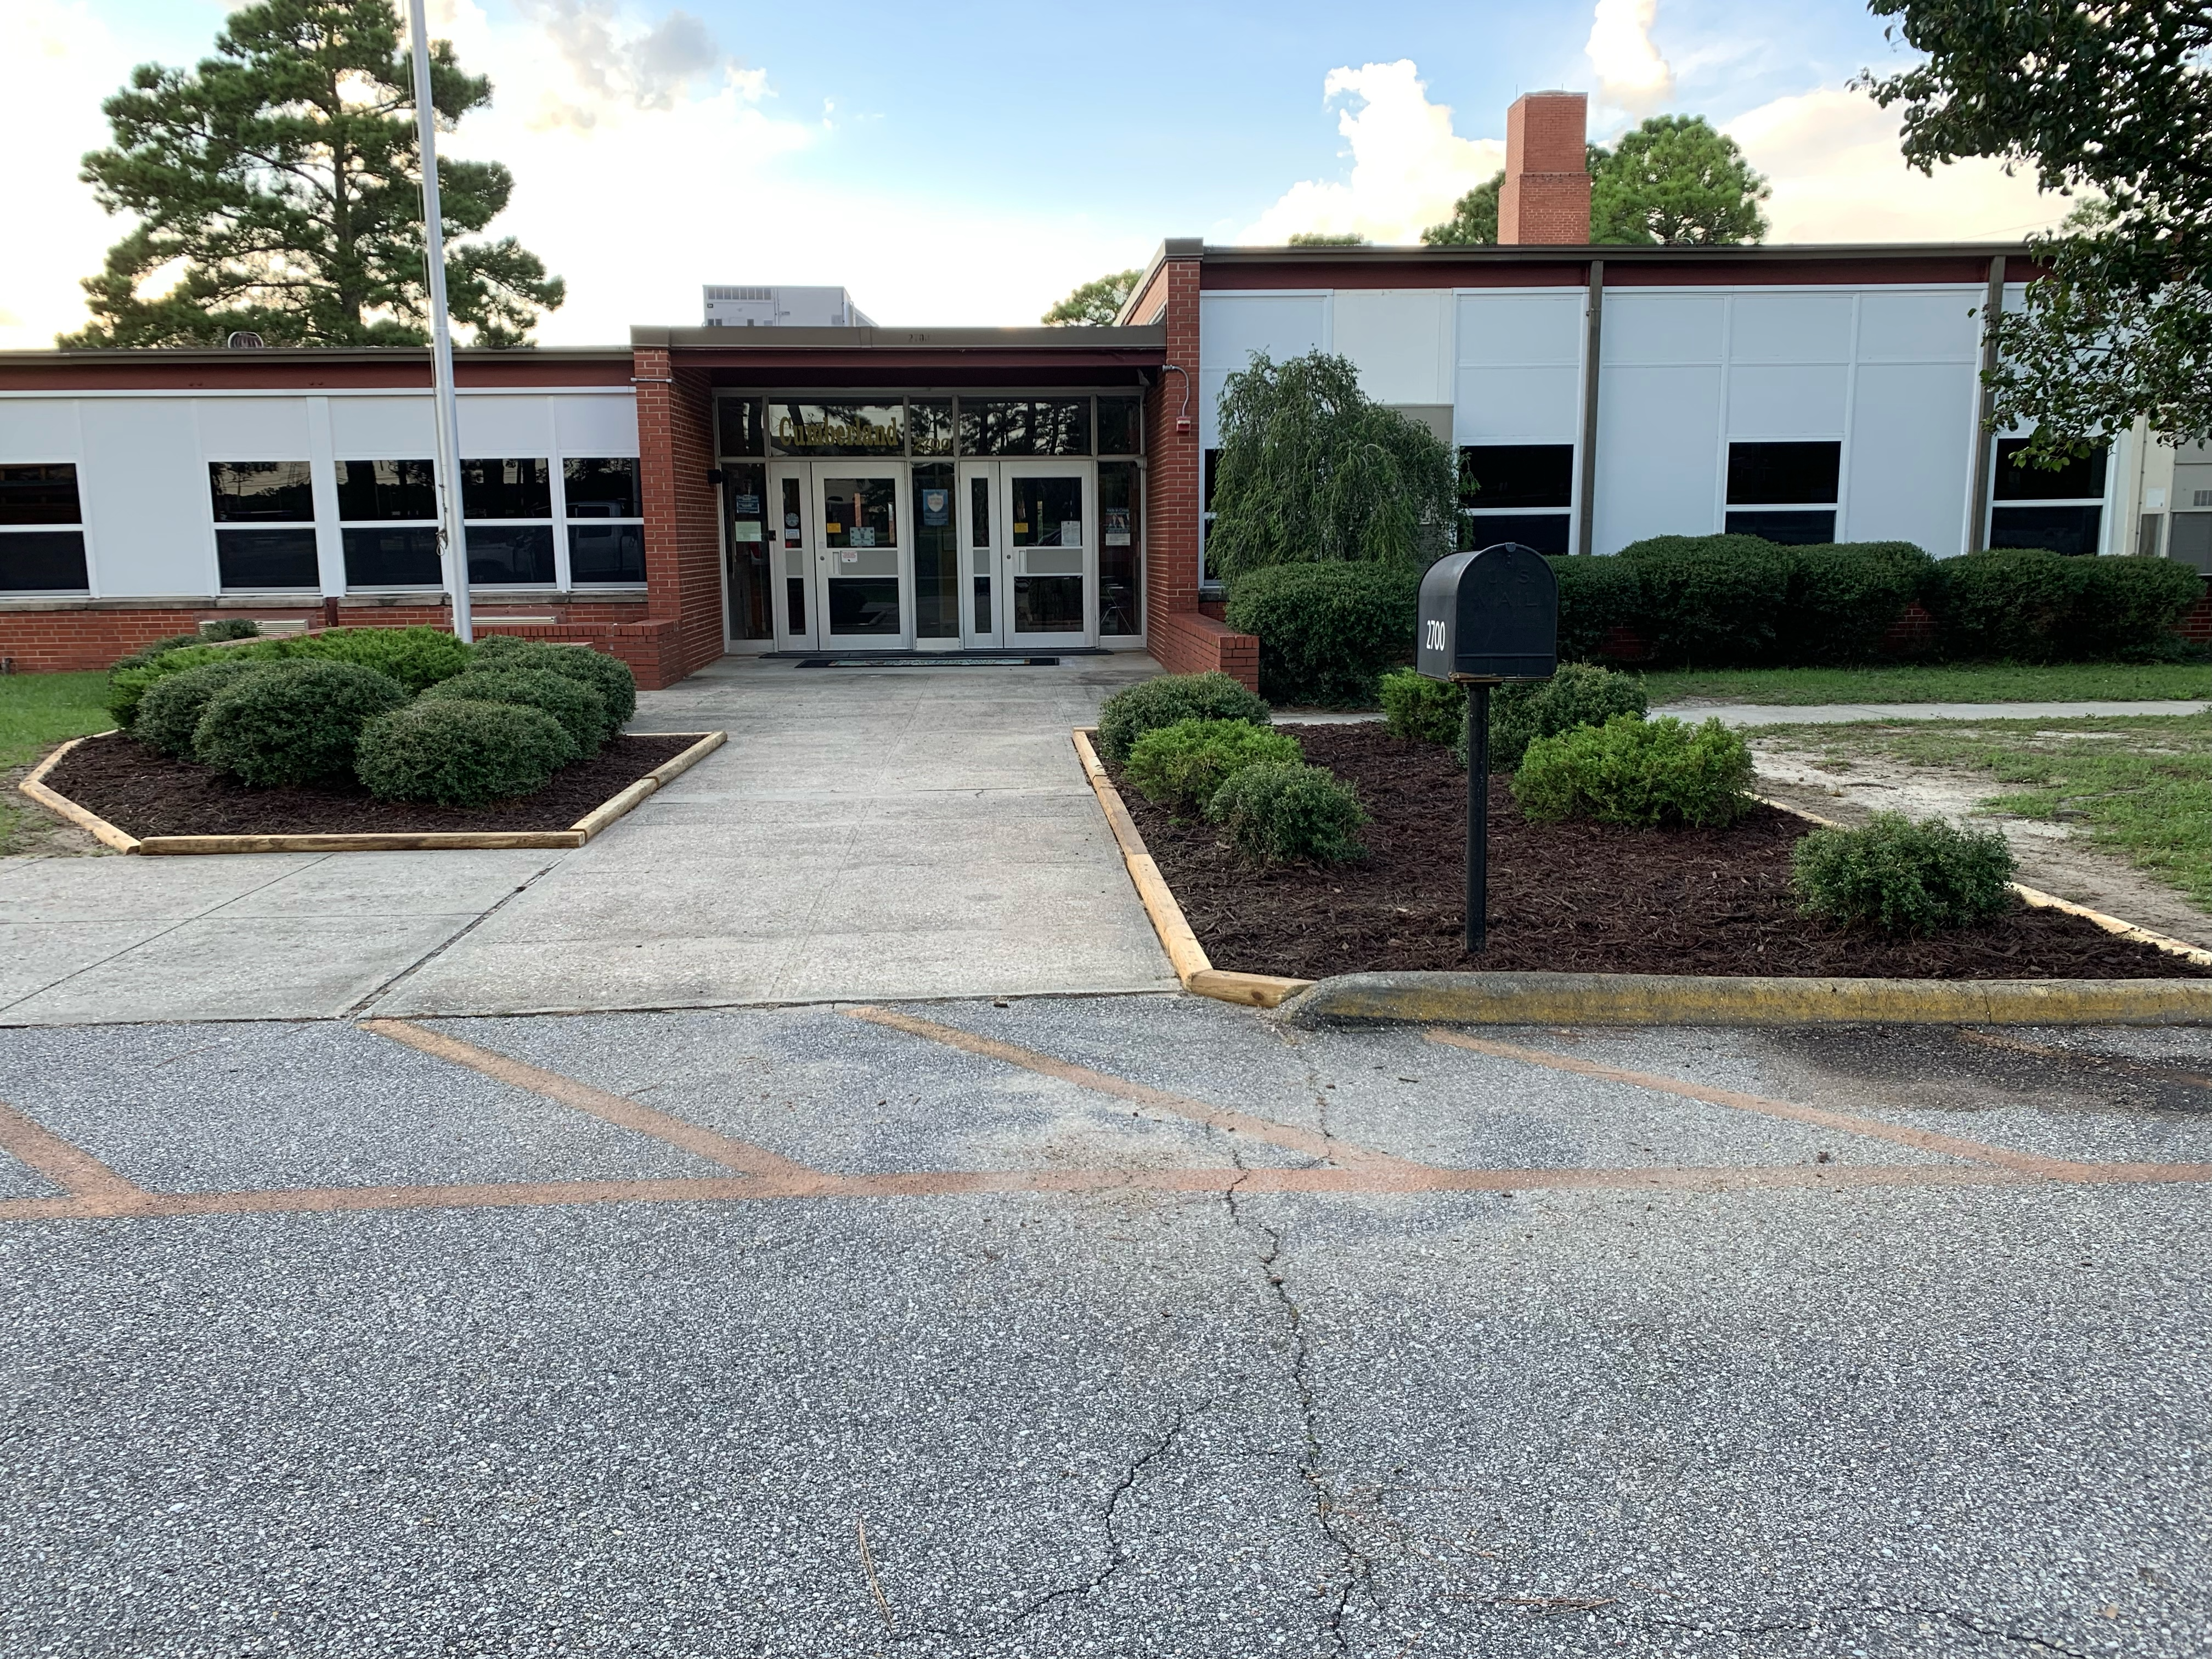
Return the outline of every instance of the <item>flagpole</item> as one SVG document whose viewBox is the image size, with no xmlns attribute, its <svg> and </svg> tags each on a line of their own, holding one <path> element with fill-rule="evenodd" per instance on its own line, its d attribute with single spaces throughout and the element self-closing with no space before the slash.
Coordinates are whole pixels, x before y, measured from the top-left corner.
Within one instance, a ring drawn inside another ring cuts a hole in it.
<svg viewBox="0 0 2212 1659">
<path fill-rule="evenodd" d="M 451 600 L 453 634 L 462 643 L 472 643 L 473 631 L 461 494 L 458 422 L 435 148 L 435 118 L 424 0 L 410 0 L 413 75 L 418 130 L 436 424 L 436 484 L 442 564 Z"/>
</svg>

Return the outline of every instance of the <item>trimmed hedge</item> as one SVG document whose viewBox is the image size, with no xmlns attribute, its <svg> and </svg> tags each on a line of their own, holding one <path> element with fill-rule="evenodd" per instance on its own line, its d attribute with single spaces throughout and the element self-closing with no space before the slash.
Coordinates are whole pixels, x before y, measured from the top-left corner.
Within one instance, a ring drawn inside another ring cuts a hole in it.
<svg viewBox="0 0 2212 1659">
<path fill-rule="evenodd" d="M 1780 621 L 1789 596 L 1792 564 L 1790 550 L 1753 536 L 1723 535 L 1706 537 L 1662 536 L 1632 544 L 1616 556 L 1635 574 L 1639 591 L 1634 629 L 1657 659 L 1672 665 L 1774 661 Z"/>
<path fill-rule="evenodd" d="M 319 659 L 355 664 L 387 675 L 414 693 L 465 672 L 471 661 L 471 649 L 446 631 L 424 625 L 399 629 L 377 628 L 337 629 L 280 642 L 286 658 Z"/>
<path fill-rule="evenodd" d="M 1134 743 L 1146 732 L 1186 720 L 1240 720 L 1262 726 L 1270 724 L 1273 717 L 1266 702 L 1225 673 L 1214 672 L 1196 675 L 1167 675 L 1140 682 L 1114 695 L 1102 705 L 1097 725 L 1097 750 L 1103 759 L 1116 765 L 1126 764 Z"/>
<path fill-rule="evenodd" d="M 139 702 L 131 732 L 139 741 L 159 752 L 189 759 L 194 755 L 196 732 L 212 698 L 244 675 L 262 672 L 268 664 L 233 659 L 218 660 L 163 677 L 150 685 Z"/>
<path fill-rule="evenodd" d="M 1745 739 L 1712 718 L 1694 728 L 1670 717 L 1650 722 L 1624 714 L 1599 726 L 1582 726 L 1533 742 L 1511 785 L 1527 817 L 1540 822 L 1577 817 L 1623 825 L 1714 827 L 1731 823 L 1750 811 L 1753 764 Z"/>
<path fill-rule="evenodd" d="M 1788 665 L 1819 665 L 1860 663 L 1875 658 L 1889 629 L 1926 587 L 1936 563 L 1923 549 L 1905 542 L 1805 544 L 1787 549 L 1789 578 L 1784 608 L 1777 622 L 1774 649 L 1777 663 Z"/>
<path fill-rule="evenodd" d="M 1206 817 L 1221 826 L 1232 846 L 1245 858 L 1263 865 L 1300 860 L 1339 863 L 1362 856 L 1364 851 L 1353 832 L 1369 821 L 1354 792 L 1325 768 L 1297 762 L 1270 762 L 1250 765 L 1225 781 L 1208 804 Z"/>
<path fill-rule="evenodd" d="M 1820 829 L 1802 838 L 1792 850 L 1792 882 L 1804 915 L 1838 925 L 1869 927 L 1890 934 L 1928 934 L 1993 918 L 2008 907 L 2014 860 L 2008 842 L 1996 830 L 1965 831 L 1940 818 L 1917 823 L 1900 814 L 1883 812 L 1857 829 Z"/>
<path fill-rule="evenodd" d="M 571 755 L 573 741 L 552 716 L 532 706 L 451 698 L 423 698 L 370 721 L 361 732 L 356 774 L 371 793 L 381 799 L 425 801 L 452 807 L 472 807 L 528 794 L 543 787 Z"/>
<path fill-rule="evenodd" d="M 599 694 L 609 710 L 611 736 L 635 714 L 636 687 L 634 672 L 625 661 L 587 647 L 556 645 L 495 633 L 478 640 L 474 647 L 476 665 L 505 667 L 520 665 L 557 673 L 589 686 Z"/>
<path fill-rule="evenodd" d="M 1642 588 L 1635 568 L 1617 557 L 1578 557 L 1560 556 L 1550 560 L 1559 586 L 1559 654 L 1561 660 L 1589 661 L 1597 658 L 1613 629 L 1637 627 Z"/>
<path fill-rule="evenodd" d="M 1419 591 L 1424 568 L 1412 564 L 1339 563 L 1286 564 L 1255 569 L 1239 577 L 1231 588 L 1224 617 L 1229 626 L 1260 639 L 1260 690 L 1270 702 L 1337 706 L 1371 706 L 1381 675 L 1411 659 L 1418 625 Z"/>
<path fill-rule="evenodd" d="M 2174 626 L 2203 592 L 2203 578 L 2194 568 L 2169 560 L 2134 556 L 2070 558 L 2042 549 L 1996 549 L 1938 563 L 1929 592 L 1946 656 L 2045 661 L 2154 657 L 2166 648 Z"/>
<path fill-rule="evenodd" d="M 194 754 L 201 763 L 234 774 L 256 787 L 282 787 L 307 783 L 352 770 L 361 729 L 368 721 L 406 702 L 406 692 L 394 679 L 368 668 L 343 662 L 308 660 L 264 665 L 261 672 L 239 676 L 211 698 L 195 732 Z"/>
<path fill-rule="evenodd" d="M 502 703 L 538 708 L 558 720 L 571 745 L 570 761 L 597 753 L 611 730 L 606 706 L 595 690 L 576 680 L 532 666 L 501 665 L 473 669 L 428 688 L 422 696 L 426 700 L 461 700 Z"/>
<path fill-rule="evenodd" d="M 1227 780 L 1249 766 L 1266 763 L 1298 763 L 1304 757 L 1297 740 L 1286 732 L 1244 720 L 1188 720 L 1145 732 L 1133 744 L 1125 770 L 1130 781 L 1150 800 L 1173 811 L 1206 804 Z"/>
</svg>

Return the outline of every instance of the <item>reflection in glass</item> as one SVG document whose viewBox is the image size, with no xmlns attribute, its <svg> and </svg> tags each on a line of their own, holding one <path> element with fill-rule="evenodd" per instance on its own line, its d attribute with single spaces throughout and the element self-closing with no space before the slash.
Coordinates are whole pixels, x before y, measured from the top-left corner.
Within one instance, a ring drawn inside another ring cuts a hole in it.
<svg viewBox="0 0 2212 1659">
<path fill-rule="evenodd" d="M 427 460 L 338 461 L 336 465 L 340 519 L 349 521 L 399 520 L 434 520 L 437 516 L 433 462 Z"/>
<path fill-rule="evenodd" d="M 1014 629 L 1023 633 L 1079 632 L 1083 630 L 1083 583 L 1080 575 L 1028 576 L 1018 574 L 1014 579 Z"/>
<path fill-rule="evenodd" d="M 961 398 L 958 416 L 960 453 L 965 455 L 1041 456 L 1086 455 L 1091 453 L 1091 401 L 1088 398 L 1025 399 L 976 399 Z"/>
<path fill-rule="evenodd" d="M 1571 517 L 1566 514 L 1474 513 L 1462 514 L 1462 550 L 1477 550 L 1506 543 L 1517 543 L 1540 553 L 1565 555 L 1569 548 Z M 1826 515 L 1831 525 L 1834 515 Z"/>
<path fill-rule="evenodd" d="M 1073 477 L 1018 477 L 1012 480 L 1012 544 L 1016 547 L 1050 547 L 1079 548 L 1084 544 L 1082 479 Z"/>
<path fill-rule="evenodd" d="M 828 583 L 829 631 L 834 635 L 901 633 L 897 577 L 894 576 L 832 578 Z"/>
<path fill-rule="evenodd" d="M 1993 509 L 1989 544 L 1994 548 L 2044 548 L 2069 556 L 2094 555 L 2098 550 L 2102 513 L 2100 505 L 2065 505 L 2034 507 L 2002 506 Z M 2183 514 L 2184 520 L 2195 515 Z"/>
<path fill-rule="evenodd" d="M 757 457 L 765 453 L 761 401 L 756 398 L 728 398 L 718 399 L 719 455 L 724 457 Z"/>
<path fill-rule="evenodd" d="M 633 524 L 571 523 L 568 531 L 570 556 L 570 578 L 573 585 L 641 584 L 646 580 L 642 526 Z"/>
<path fill-rule="evenodd" d="M 556 580 L 552 527 L 549 525 L 491 526 L 477 524 L 466 527 L 469 578 L 471 585 L 522 585 L 553 586 Z"/>
<path fill-rule="evenodd" d="M 766 509 L 766 469 L 759 464 L 732 465 L 725 469 L 724 503 L 728 520 L 726 584 L 729 637 L 738 640 L 768 640 L 773 637 L 771 556 Z"/>
<path fill-rule="evenodd" d="M 805 636 L 808 630 L 805 591 L 807 573 L 802 530 L 802 494 L 799 479 L 787 477 L 781 481 L 778 517 L 781 523 L 772 527 L 785 550 L 787 615 L 787 632 L 793 636 Z"/>
<path fill-rule="evenodd" d="M 568 518 L 619 519 L 641 517 L 637 458 L 571 458 L 563 461 L 564 495 Z"/>
<path fill-rule="evenodd" d="M 953 466 L 949 462 L 914 466 L 911 477 L 915 520 L 915 632 L 919 638 L 957 638 L 960 630 L 958 603 L 959 556 Z"/>
<path fill-rule="evenodd" d="M 1141 453 L 1140 401 L 1135 398 L 1100 397 L 1097 402 L 1098 453 L 1102 455 L 1135 455 Z"/>
<path fill-rule="evenodd" d="M 1141 606 L 1140 511 L 1138 470 L 1133 463 L 1103 463 L 1099 468 L 1099 507 L 1102 525 L 1098 557 L 1100 588 L 1100 633 L 1105 635 L 1136 635 L 1143 631 Z"/>
<path fill-rule="evenodd" d="M 489 520 L 549 518 L 552 513 L 549 460 L 539 459 L 464 459 L 460 464 L 465 519 Z"/>
<path fill-rule="evenodd" d="M 2101 501 L 2105 492 L 2108 450 L 2102 445 L 2087 455 L 2069 457 L 2064 465 L 2054 471 L 2021 463 L 2019 458 L 2032 441 L 2025 438 L 2006 438 L 1998 440 L 1992 493 L 1997 501 Z M 2044 545 L 2040 543 L 2007 542 L 1995 545 Z"/>
<path fill-rule="evenodd" d="M 318 589 L 320 583 L 315 532 L 312 527 L 218 529 L 216 534 L 220 586 L 226 590 Z"/>
<path fill-rule="evenodd" d="M 916 456 L 951 456 L 953 453 L 953 428 L 952 404 L 950 399 L 912 400 L 908 403 L 910 452 Z"/>
<path fill-rule="evenodd" d="M 824 544 L 832 549 L 894 549 L 899 544 L 896 510 L 896 481 L 889 478 L 829 478 L 823 481 Z"/>
<path fill-rule="evenodd" d="M 73 525 L 82 522 L 75 463 L 0 465 L 0 525 Z"/>
<path fill-rule="evenodd" d="M 776 453 L 793 455 L 834 455 L 900 454 L 904 447 L 902 407 L 899 403 L 777 403 L 768 404 L 769 437 Z"/>
<path fill-rule="evenodd" d="M 971 478 L 970 520 L 971 564 L 973 585 L 974 629 L 978 635 L 988 635 L 994 630 L 991 591 L 993 553 L 990 530 L 990 481 L 986 476 Z"/>
<path fill-rule="evenodd" d="M 309 463 L 303 461 L 277 462 L 215 462 L 209 465 L 214 518 L 219 523 L 310 523 L 314 516 Z"/>
<path fill-rule="evenodd" d="M 343 532 L 343 555 L 348 589 L 400 586 L 443 587 L 437 530 L 428 526 L 404 528 L 346 528 Z"/>
<path fill-rule="evenodd" d="M 1832 509 L 1744 511 L 1730 510 L 1725 514 L 1724 529 L 1728 534 L 1753 536 L 1780 544 L 1808 545 L 1831 543 L 1834 538 L 1836 512 Z"/>
</svg>

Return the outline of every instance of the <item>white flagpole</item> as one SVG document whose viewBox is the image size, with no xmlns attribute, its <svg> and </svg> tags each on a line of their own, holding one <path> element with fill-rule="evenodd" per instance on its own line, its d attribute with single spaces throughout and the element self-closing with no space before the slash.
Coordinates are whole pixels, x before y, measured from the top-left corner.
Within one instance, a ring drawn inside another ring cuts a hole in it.
<svg viewBox="0 0 2212 1659">
<path fill-rule="evenodd" d="M 460 483 L 458 423 L 435 148 L 434 106 L 431 94 L 430 59 L 424 0 L 410 0 L 413 72 L 426 245 L 427 279 L 431 317 L 434 381 L 437 435 L 436 479 L 441 542 L 455 636 L 464 643 L 472 642 L 473 632 Z"/>
</svg>

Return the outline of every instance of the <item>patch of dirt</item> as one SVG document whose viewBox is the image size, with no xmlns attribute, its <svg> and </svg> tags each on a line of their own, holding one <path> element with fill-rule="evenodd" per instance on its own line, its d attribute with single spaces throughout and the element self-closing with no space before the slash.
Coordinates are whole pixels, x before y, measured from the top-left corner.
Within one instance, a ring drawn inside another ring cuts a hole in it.
<svg viewBox="0 0 2212 1659">
<path fill-rule="evenodd" d="M 44 757 L 30 763 L 0 771 L 0 857 L 99 856 L 112 852 L 88 832 L 55 815 L 21 793 L 20 787 Z"/>
<path fill-rule="evenodd" d="M 1847 824 L 1861 823 L 1877 811 L 1901 811 L 1917 819 L 1941 816 L 1963 826 L 1999 829 L 2013 848 L 2022 884 L 2201 946 L 2212 948 L 2212 919 L 2172 889 L 2130 866 L 2124 859 L 2085 844 L 2061 823 L 1979 811 L 1978 803 L 2005 790 L 1995 779 L 1956 769 L 1920 766 L 1877 754 L 1854 753 L 1847 767 L 1825 766 L 1790 742 L 1747 733 L 1758 769 L 1759 792 Z"/>
<path fill-rule="evenodd" d="M 1353 783 L 1374 822 L 1361 833 L 1370 856 L 1354 865 L 1254 870 L 1222 843 L 1212 825 L 1176 820 L 1126 787 L 1122 795 L 1195 933 L 1218 968 L 1312 978 L 1358 971 L 1468 969 L 1952 978 L 2212 977 L 2212 971 L 2106 933 L 2081 919 L 2020 906 L 1985 926 L 1932 939 L 1900 940 L 1821 927 L 1800 915 L 1789 890 L 1789 851 L 1809 825 L 1771 806 L 1723 830 L 1630 830 L 1578 823 L 1538 824 L 1523 819 L 1504 774 L 1490 780 L 1489 948 L 1478 958 L 1462 951 L 1465 778 L 1443 747 L 1403 742 L 1374 724 L 1300 726 L 1306 757 Z"/>
<path fill-rule="evenodd" d="M 350 778 L 310 787 L 258 789 L 234 776 L 167 757 L 121 735 L 86 741 L 70 752 L 45 780 L 49 786 L 135 836 L 246 834 L 331 834 L 377 832 L 494 832 L 568 829 L 584 815 L 696 741 L 696 736 L 636 734 L 616 736 L 598 755 L 563 768 L 541 791 L 482 809 L 453 809 L 428 804 L 378 800 Z"/>
</svg>

